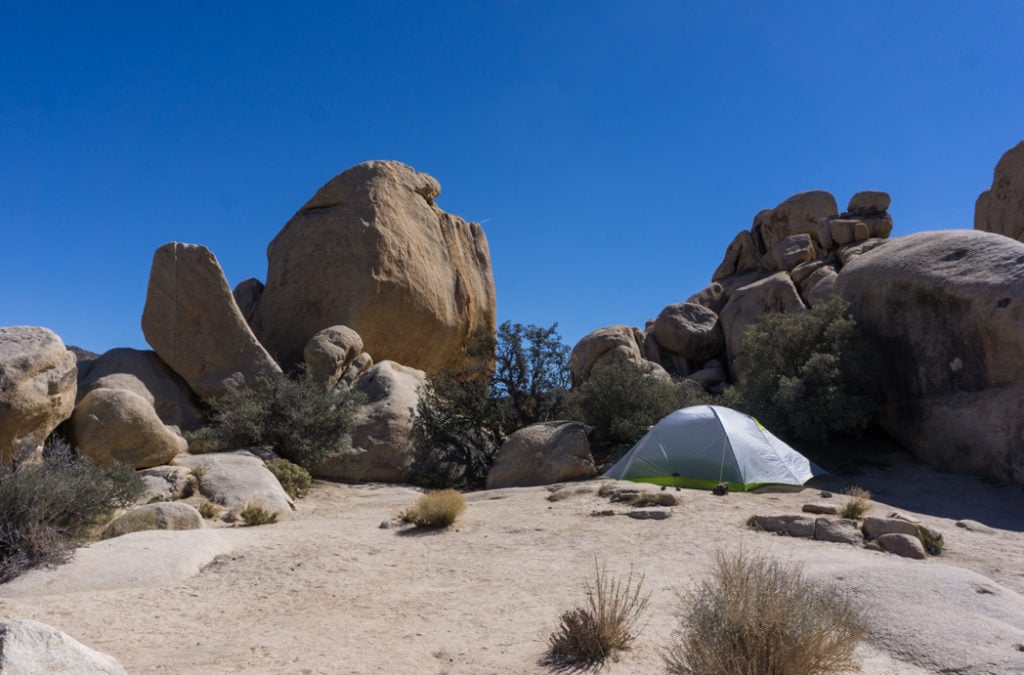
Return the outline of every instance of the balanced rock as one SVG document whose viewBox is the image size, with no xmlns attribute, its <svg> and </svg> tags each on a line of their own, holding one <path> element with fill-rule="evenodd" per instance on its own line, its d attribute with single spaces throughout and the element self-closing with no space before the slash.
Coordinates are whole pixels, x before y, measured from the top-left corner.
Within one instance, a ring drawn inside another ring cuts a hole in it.
<svg viewBox="0 0 1024 675">
<path fill-rule="evenodd" d="M 13 675 L 58 674 L 127 675 L 127 671 L 112 657 L 87 647 L 56 628 L 33 620 L 7 620 L 0 623 L 0 673 Z"/>
<path fill-rule="evenodd" d="M 217 259 L 206 247 L 172 242 L 159 247 L 154 255 L 142 322 L 143 334 L 160 358 L 185 379 L 193 391 L 203 400 L 223 395 L 230 389 L 253 386 L 259 379 L 280 374 L 281 370 L 255 337 L 238 308 Z"/>
<path fill-rule="evenodd" d="M 136 468 L 145 468 L 165 464 L 187 449 L 187 443 L 174 427 L 166 426 L 160 419 L 149 402 L 141 396 L 131 391 L 122 389 L 97 389 L 88 393 L 75 408 L 71 420 L 71 428 L 74 440 L 82 453 L 100 463 L 121 462 Z"/>
<path fill-rule="evenodd" d="M 758 249 L 762 253 L 771 253 L 781 241 L 796 234 L 807 233 L 817 233 L 819 220 L 838 215 L 838 208 L 834 197 L 826 191 L 817 190 L 798 193 L 790 197 L 772 209 L 760 212 L 755 218 L 753 229 L 754 240 L 759 243 Z"/>
<path fill-rule="evenodd" d="M 669 305 L 663 309 L 655 321 L 653 328 L 654 339 L 663 348 L 692 360 L 702 363 L 715 357 L 721 352 L 724 345 L 724 338 L 718 315 L 713 311 L 699 304 L 685 302 Z"/>
<path fill-rule="evenodd" d="M 878 216 L 886 213 L 889 207 L 891 200 L 888 193 L 880 191 L 860 191 L 852 196 L 848 204 L 847 211 L 850 215 L 857 216 Z"/>
<path fill-rule="evenodd" d="M 10 462 L 15 456 L 37 453 L 53 430 L 71 415 L 76 395 L 76 356 L 68 351 L 59 337 L 47 328 L 19 326 L 0 328 L 0 462 Z"/>
<path fill-rule="evenodd" d="M 919 233 L 895 239 L 850 260 L 840 273 L 835 286 L 864 332 L 877 346 L 879 357 L 870 374 L 884 400 L 879 422 L 898 442 L 925 461 L 946 470 L 983 473 L 1002 481 L 1024 483 L 1024 353 L 1019 346 L 1024 343 L 1024 244 L 999 235 L 972 230 Z"/>
<path fill-rule="evenodd" d="M 317 332 L 305 347 L 303 354 L 304 361 L 312 377 L 326 386 L 331 387 L 341 381 L 351 384 L 357 380 L 372 366 L 372 359 L 363 352 L 363 341 L 355 331 L 345 326 L 333 326 Z"/>
<path fill-rule="evenodd" d="M 996 166 L 991 189 L 983 191 L 975 203 L 974 229 L 1001 234 L 1019 241 L 1024 241 L 1024 140 L 1004 154 Z"/>
<path fill-rule="evenodd" d="M 558 421 L 533 424 L 517 431 L 508 437 L 499 450 L 494 463 L 487 477 L 487 488 L 544 485 L 567 481 L 589 479 L 597 475 L 592 456 L 586 426 L 579 422 Z"/>
<path fill-rule="evenodd" d="M 176 426 L 183 430 L 191 431 L 202 426 L 204 418 L 193 393 L 185 381 L 167 366 L 154 352 L 117 347 L 94 359 L 86 375 L 78 381 L 78 401 L 90 392 L 97 389 L 124 389 L 138 394 L 150 403 L 164 424 Z"/>
<path fill-rule="evenodd" d="M 570 355 L 570 370 L 573 387 L 582 384 L 596 367 L 619 360 L 631 361 L 639 365 L 644 359 L 640 346 L 645 338 L 641 330 L 622 325 L 616 325 L 598 329 L 588 334 L 575 345 Z"/>
<path fill-rule="evenodd" d="M 782 271 L 770 276 L 738 289 L 734 291 L 720 316 L 729 360 L 729 367 L 736 376 L 741 377 L 743 368 L 742 359 L 744 334 L 747 328 L 759 322 L 764 315 L 771 312 L 790 313 L 798 313 L 807 310 L 789 275 Z"/>
<path fill-rule="evenodd" d="M 442 211 L 434 202 L 441 189 L 436 179 L 395 161 L 370 161 L 351 168 L 329 181 L 295 215 L 269 245 L 267 282 L 253 319 L 257 334 L 270 351 L 288 368 L 301 360 L 304 347 L 320 329 L 345 324 L 361 336 L 368 352 L 378 360 L 390 360 L 428 371 L 464 365 L 466 348 L 477 334 L 494 335 L 496 317 L 494 284 L 487 241 L 481 226 Z"/>
<path fill-rule="evenodd" d="M 373 365 L 357 383 L 355 390 L 366 396 L 366 402 L 357 414 L 348 447 L 341 448 L 312 471 L 316 477 L 355 481 L 408 482 L 416 454 L 416 441 L 414 425 L 420 394 L 426 378 L 423 371 L 386 360 Z"/>
</svg>

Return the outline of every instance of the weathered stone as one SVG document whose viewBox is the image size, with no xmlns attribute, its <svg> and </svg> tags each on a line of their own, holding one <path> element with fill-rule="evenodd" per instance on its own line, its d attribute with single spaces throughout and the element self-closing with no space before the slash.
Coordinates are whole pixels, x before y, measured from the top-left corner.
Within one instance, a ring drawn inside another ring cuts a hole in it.
<svg viewBox="0 0 1024 675">
<path fill-rule="evenodd" d="M 838 249 L 837 255 L 838 255 L 841 265 L 845 267 L 850 261 L 879 247 L 888 243 L 889 240 L 874 238 L 861 242 L 853 243 L 845 245 Z"/>
<path fill-rule="evenodd" d="M 687 379 L 694 381 L 706 391 L 727 381 L 727 377 L 721 362 L 717 360 L 711 360 L 705 364 L 703 368 L 687 376 Z"/>
<path fill-rule="evenodd" d="M 9 462 L 16 456 L 37 454 L 45 440 L 54 429 L 71 415 L 76 395 L 76 356 L 66 349 L 60 338 L 49 329 L 38 327 L 19 326 L 0 328 L 0 462 Z"/>
<path fill-rule="evenodd" d="M 815 519 L 807 516 L 787 514 L 772 516 L 753 516 L 753 525 L 762 530 L 799 537 L 813 537 L 815 530 Z"/>
<path fill-rule="evenodd" d="M 727 300 L 724 286 L 717 282 L 713 282 L 700 291 L 690 296 L 685 302 L 690 303 L 699 304 L 718 314 L 724 306 Z"/>
<path fill-rule="evenodd" d="M 862 529 L 866 537 L 876 539 L 885 534 L 898 533 L 919 537 L 918 526 L 911 522 L 898 518 L 866 517 L 863 520 Z"/>
<path fill-rule="evenodd" d="M 760 266 L 760 254 L 750 231 L 744 230 L 739 232 L 727 248 L 724 258 L 712 276 L 712 281 L 717 281 L 735 275 L 758 270 Z"/>
<path fill-rule="evenodd" d="M 234 518 L 247 504 L 259 501 L 269 513 L 276 513 L 279 518 L 288 516 L 294 508 L 292 501 L 262 460 L 246 450 L 196 455 L 181 455 L 174 459 L 174 465 L 187 467 L 194 472 L 200 467 L 203 475 L 199 481 L 199 492 L 208 499 L 228 509 L 230 518 Z"/>
<path fill-rule="evenodd" d="M 204 423 L 204 416 L 193 393 L 184 380 L 179 376 L 153 352 L 126 348 L 115 348 L 94 359 L 88 374 L 78 380 L 78 401 L 95 389 L 123 389 L 137 394 L 149 402 L 164 424 L 176 426 L 185 431 L 197 429 Z"/>
<path fill-rule="evenodd" d="M 869 216 L 880 215 L 886 213 L 890 204 L 890 197 L 887 192 L 875 191 L 860 191 L 852 196 L 848 204 L 847 212 L 856 216 Z"/>
<path fill-rule="evenodd" d="M 947 470 L 984 473 L 999 480 L 1024 483 L 1024 355 L 1019 346 L 1024 343 L 1024 244 L 992 233 L 968 230 L 920 233 L 888 241 L 885 245 L 850 261 L 840 272 L 836 287 L 866 336 L 874 341 L 880 357 L 868 374 L 884 397 L 879 423 L 889 434 L 923 460 Z"/>
<path fill-rule="evenodd" d="M 777 244 L 788 237 L 803 233 L 816 234 L 818 223 L 821 219 L 836 216 L 838 211 L 834 197 L 826 191 L 809 191 L 799 193 L 788 198 L 773 209 L 760 212 L 755 218 L 752 230 L 755 242 L 759 243 L 759 252 L 772 252 Z"/>
<path fill-rule="evenodd" d="M 127 675 L 127 671 L 112 657 L 87 647 L 56 628 L 33 620 L 9 620 L 0 622 L 0 673 L 12 675 L 76 674 L 103 675 Z"/>
<path fill-rule="evenodd" d="M 834 288 L 838 275 L 834 267 L 826 265 L 816 270 L 799 285 L 801 296 L 808 307 L 813 307 L 834 297 Z"/>
<path fill-rule="evenodd" d="M 975 520 L 965 519 L 956 522 L 956 525 L 969 531 L 974 532 L 988 534 L 995 534 L 998 530 Z"/>
<path fill-rule="evenodd" d="M 926 552 L 920 539 L 915 535 L 893 532 L 880 535 L 877 540 L 882 549 L 886 551 L 903 557 L 915 559 L 923 559 L 927 557 Z"/>
<path fill-rule="evenodd" d="M 616 325 L 595 330 L 584 337 L 574 347 L 570 356 L 570 369 L 573 386 L 578 386 L 586 380 L 595 367 L 618 360 L 627 360 L 638 364 L 645 360 L 632 328 L 624 325 Z"/>
<path fill-rule="evenodd" d="M 702 305 L 691 303 L 678 303 L 666 306 L 657 317 L 653 330 L 654 336 L 661 347 L 693 361 L 703 362 L 713 358 L 720 353 L 724 345 L 724 339 L 718 315 Z"/>
<path fill-rule="evenodd" d="M 822 541 L 860 545 L 863 541 L 863 535 L 859 529 L 857 521 L 849 519 L 837 519 L 819 516 L 816 520 L 814 539 Z"/>
<path fill-rule="evenodd" d="M 139 498 L 138 503 L 148 503 L 154 501 L 170 501 L 191 496 L 196 490 L 197 482 L 191 471 L 187 468 L 182 466 L 168 466 L 164 465 L 144 469 L 138 472 L 146 485 L 146 492 Z"/>
<path fill-rule="evenodd" d="M 771 312 L 794 313 L 804 312 L 806 308 L 788 274 L 780 272 L 735 291 L 720 316 L 725 338 L 730 370 L 738 377 L 742 377 L 743 368 L 742 359 L 743 348 L 742 343 L 746 329 L 760 321 L 765 314 Z"/>
<path fill-rule="evenodd" d="M 233 296 L 236 304 L 247 324 L 252 325 L 252 320 L 254 315 L 260 298 L 265 288 L 263 283 L 255 278 L 248 278 L 239 283 L 233 291 Z"/>
<path fill-rule="evenodd" d="M 511 434 L 498 451 L 494 463 L 487 477 L 487 489 L 518 486 L 545 485 L 567 481 L 591 479 L 597 475 L 592 456 L 586 426 L 579 422 L 558 421 L 530 425 Z"/>
<path fill-rule="evenodd" d="M 301 359 L 303 348 L 318 331 L 334 325 L 347 325 L 362 337 L 366 351 L 379 361 L 390 360 L 427 371 L 464 366 L 466 349 L 477 332 L 494 336 L 496 315 L 494 284 L 487 241 L 481 226 L 442 211 L 434 202 L 441 188 L 433 177 L 395 161 L 371 161 L 352 167 L 329 181 L 293 217 L 268 246 L 268 278 L 253 321 L 258 336 L 283 365 L 290 367 Z"/>
<path fill-rule="evenodd" d="M 835 257 L 833 253 L 828 256 L 805 262 L 798 265 L 790 271 L 790 275 L 794 284 L 800 286 L 805 279 L 821 267 L 827 265 L 834 265 Z"/>
<path fill-rule="evenodd" d="M 665 520 L 672 516 L 672 511 L 670 508 L 656 507 L 649 507 L 647 508 L 639 508 L 630 510 L 627 514 L 630 518 L 641 520 Z"/>
<path fill-rule="evenodd" d="M 416 453 L 416 441 L 413 427 L 421 389 L 425 383 L 425 372 L 386 360 L 375 364 L 359 381 L 354 390 L 364 394 L 367 399 L 357 415 L 348 447 L 341 448 L 312 471 L 316 477 L 355 481 L 407 482 L 411 479 L 411 472 Z"/>
<path fill-rule="evenodd" d="M 360 356 L 364 356 L 351 375 L 352 379 L 356 379 L 356 375 L 361 375 L 372 366 L 372 359 L 363 353 L 363 342 L 358 333 L 345 326 L 332 326 L 317 332 L 304 348 L 303 358 L 313 378 L 326 386 L 333 386 L 345 378 L 349 370 Z"/>
<path fill-rule="evenodd" d="M 160 358 L 185 380 L 196 394 L 204 400 L 223 395 L 232 388 L 253 386 L 261 378 L 280 374 L 280 369 L 253 334 L 237 306 L 217 259 L 206 247 L 172 242 L 159 247 L 154 255 L 142 322 L 143 334 Z"/>
<path fill-rule="evenodd" d="M 834 504 L 809 503 L 802 506 L 802 511 L 808 513 L 827 515 L 838 515 L 838 507 Z"/>
<path fill-rule="evenodd" d="M 108 525 L 102 534 L 102 538 L 112 538 L 135 532 L 150 530 L 183 530 L 198 529 L 203 527 L 203 518 L 196 508 L 184 502 L 159 502 L 136 507 L 119 517 Z"/>
<path fill-rule="evenodd" d="M 981 193 L 975 205 L 974 229 L 1003 235 L 1019 241 L 1024 240 L 1024 140 L 1005 153 L 995 167 L 992 188 Z"/>
<path fill-rule="evenodd" d="M 802 263 L 812 260 L 817 256 L 814 244 L 809 234 L 804 233 L 788 237 L 780 242 L 772 249 L 772 253 L 776 269 L 787 272 Z"/>
<path fill-rule="evenodd" d="M 161 421 L 148 401 L 132 391 L 121 389 L 95 389 L 87 394 L 75 408 L 71 420 L 73 439 L 83 454 L 100 463 L 120 462 L 136 468 L 145 468 L 165 464 L 187 449 L 187 444 L 174 427 L 167 426 Z"/>
</svg>

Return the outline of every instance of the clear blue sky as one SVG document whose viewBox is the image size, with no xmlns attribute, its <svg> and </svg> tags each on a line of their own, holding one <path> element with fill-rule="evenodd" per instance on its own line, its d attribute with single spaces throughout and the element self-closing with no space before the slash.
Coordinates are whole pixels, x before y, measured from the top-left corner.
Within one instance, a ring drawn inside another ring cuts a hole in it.
<svg viewBox="0 0 1024 675">
<path fill-rule="evenodd" d="M 1024 138 L 1024 2 L 621 2 L 221 2 L 0 2 L 0 325 L 44 325 L 72 343 L 100 352 L 118 346 L 146 347 L 139 326 L 153 250 L 169 240 L 202 243 L 215 251 L 232 286 L 250 276 L 266 278 L 265 247 L 293 213 L 332 175 L 367 159 L 400 159 L 442 182 L 441 208 L 483 223 L 490 243 L 500 318 L 547 326 L 555 320 L 569 345 L 594 328 L 616 323 L 639 324 L 706 285 L 735 233 L 750 226 L 754 214 L 803 189 L 830 189 L 843 209 L 854 191 L 877 188 L 891 193 L 896 236 L 927 229 L 972 227 L 974 202 L 1002 153 Z"/>
</svg>

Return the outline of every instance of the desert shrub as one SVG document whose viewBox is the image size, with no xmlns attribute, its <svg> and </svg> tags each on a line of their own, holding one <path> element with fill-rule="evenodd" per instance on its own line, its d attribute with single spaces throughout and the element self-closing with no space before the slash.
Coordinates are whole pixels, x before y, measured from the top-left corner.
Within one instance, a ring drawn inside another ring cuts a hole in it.
<svg viewBox="0 0 1024 675">
<path fill-rule="evenodd" d="M 260 500 L 254 499 L 245 503 L 239 514 L 240 519 L 249 526 L 256 526 L 277 523 L 278 513 L 268 511 Z"/>
<path fill-rule="evenodd" d="M 208 501 L 204 501 L 198 505 L 198 510 L 203 519 L 215 519 L 220 517 L 225 511 L 224 507 L 214 502 Z"/>
<path fill-rule="evenodd" d="M 445 489 L 426 493 L 420 497 L 415 504 L 404 512 L 401 517 L 402 522 L 410 523 L 423 528 L 444 528 L 453 524 L 466 508 L 466 501 L 462 494 L 453 489 Z"/>
<path fill-rule="evenodd" d="M 944 538 L 942 534 L 936 531 L 921 525 L 918 529 L 923 545 L 927 553 L 931 555 L 941 555 L 944 549 Z"/>
<path fill-rule="evenodd" d="M 729 392 L 723 403 L 753 415 L 779 435 L 792 439 L 823 442 L 836 435 L 856 435 L 864 429 L 877 407 L 866 376 L 870 369 L 866 365 L 872 354 L 865 337 L 854 320 L 847 315 L 848 304 L 837 297 L 800 314 L 767 313 L 757 325 L 748 328 L 743 341 L 743 359 L 749 366 L 740 385 Z"/>
<path fill-rule="evenodd" d="M 639 628 L 639 622 L 646 609 L 650 595 L 643 592 L 644 575 L 634 576 L 632 569 L 625 580 L 609 576 L 606 569 L 595 564 L 595 578 L 593 583 L 586 585 L 586 603 L 568 610 L 561 615 L 558 626 L 549 639 L 548 659 L 554 664 L 580 666 L 601 663 L 616 651 L 626 649 L 635 638 Z"/>
<path fill-rule="evenodd" d="M 847 489 L 846 494 L 848 497 L 841 509 L 839 513 L 840 517 L 856 520 L 860 519 L 871 507 L 871 493 L 861 487 L 854 485 Z"/>
<path fill-rule="evenodd" d="M 416 429 L 420 446 L 414 474 L 420 483 L 429 487 L 475 487 L 483 484 L 498 449 L 508 435 L 529 424 L 556 419 L 560 413 L 568 381 L 568 349 L 558 337 L 556 324 L 548 328 L 505 322 L 498 328 L 496 337 L 478 334 L 467 349 L 465 367 L 457 370 L 447 369 L 429 374 L 417 408 Z"/>
<path fill-rule="evenodd" d="M 680 625 L 664 655 L 668 672 L 677 675 L 812 675 L 839 672 L 857 668 L 854 651 L 866 632 L 864 616 L 846 595 L 835 589 L 808 581 L 799 565 L 751 554 L 718 552 L 711 579 L 702 582 L 693 592 L 681 596 Z"/>
<path fill-rule="evenodd" d="M 297 499 L 306 495 L 311 486 L 312 478 L 309 471 L 294 463 L 282 458 L 266 461 L 267 468 L 275 475 L 282 487 L 291 498 Z"/>
<path fill-rule="evenodd" d="M 281 376 L 261 379 L 254 387 L 230 389 L 224 396 L 209 400 L 211 425 L 188 435 L 190 449 L 206 451 L 223 450 L 269 445 L 282 457 L 308 470 L 313 469 L 342 447 L 353 425 L 355 415 L 365 399 L 363 395 L 344 387 L 326 388 L 301 368 L 294 377 Z"/>
<path fill-rule="evenodd" d="M 97 465 L 82 457 L 61 439 L 48 441 L 41 461 L 0 464 L 0 583 L 8 581 L 26 569 L 40 564 L 62 562 L 76 544 L 98 533 L 104 521 L 115 509 L 125 507 L 135 502 L 146 489 L 143 481 L 132 468 L 121 464 Z"/>
<path fill-rule="evenodd" d="M 704 394 L 683 383 L 660 378 L 646 373 L 638 366 L 627 361 L 614 361 L 595 368 L 585 382 L 572 390 L 567 407 L 569 417 L 583 422 L 594 428 L 593 445 L 596 451 L 609 451 L 616 447 L 632 445 L 647 432 L 648 428 L 670 412 L 686 406 L 710 402 Z"/>
</svg>

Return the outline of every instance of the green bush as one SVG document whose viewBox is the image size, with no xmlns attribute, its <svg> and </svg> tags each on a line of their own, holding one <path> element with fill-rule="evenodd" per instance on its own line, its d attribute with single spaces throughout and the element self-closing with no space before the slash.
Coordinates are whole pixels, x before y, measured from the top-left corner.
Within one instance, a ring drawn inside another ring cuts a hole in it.
<svg viewBox="0 0 1024 675">
<path fill-rule="evenodd" d="M 838 297 L 800 314 L 769 313 L 757 324 L 747 329 L 744 339 L 743 361 L 749 365 L 739 386 L 727 393 L 723 403 L 740 409 L 756 417 L 769 428 L 785 438 L 823 442 L 836 435 L 855 435 L 864 429 L 877 407 L 865 374 L 870 370 L 866 364 L 872 356 L 864 336 L 853 319 L 847 315 L 848 305 Z"/>
<path fill-rule="evenodd" d="M 294 463 L 282 458 L 278 458 L 265 462 L 266 467 L 275 475 L 282 487 L 293 500 L 304 497 L 310 488 L 312 480 L 309 471 Z"/>
<path fill-rule="evenodd" d="M 308 470 L 312 470 L 342 446 L 353 426 L 354 418 L 366 397 L 343 386 L 326 388 L 303 369 L 293 377 L 280 376 L 261 380 L 252 388 L 230 390 L 224 395 L 209 401 L 211 425 L 187 436 L 192 451 L 218 451 L 265 445 L 271 446 L 278 455 Z"/>
<path fill-rule="evenodd" d="M 700 584 L 693 592 L 681 597 L 680 626 L 664 656 L 668 672 L 674 675 L 817 675 L 857 669 L 855 649 L 866 633 L 865 617 L 846 595 L 830 587 L 813 583 L 805 577 L 799 565 L 785 563 L 765 556 L 718 552 L 712 578 Z"/>
<path fill-rule="evenodd" d="M 242 509 L 239 514 L 240 519 L 248 526 L 256 526 L 277 523 L 278 513 L 268 511 L 261 500 L 255 499 L 244 504 Z"/>
<path fill-rule="evenodd" d="M 581 385 L 573 389 L 567 407 L 569 416 L 594 428 L 593 445 L 596 451 L 607 452 L 619 447 L 632 445 L 647 432 L 648 428 L 670 412 L 686 406 L 709 402 L 709 397 L 694 387 L 645 373 L 637 364 L 626 361 L 614 361 L 594 369 L 588 379 Z"/>
<path fill-rule="evenodd" d="M 96 465 L 79 455 L 59 438 L 50 441 L 44 449 L 42 462 L 0 464 L 0 583 L 8 581 L 26 569 L 40 564 L 62 562 L 75 545 L 96 534 L 113 510 L 130 505 L 144 493 L 144 483 L 132 468 L 120 464 Z"/>
<path fill-rule="evenodd" d="M 484 483 L 497 451 L 508 435 L 527 425 L 555 419 L 561 414 L 568 380 L 568 347 L 561 342 L 554 324 L 548 328 L 505 322 L 498 328 L 497 337 L 478 335 L 467 350 L 467 366 L 459 370 L 444 370 L 429 374 L 418 405 L 416 425 L 420 448 L 414 473 L 418 482 L 429 487 L 477 487 Z"/>
</svg>

